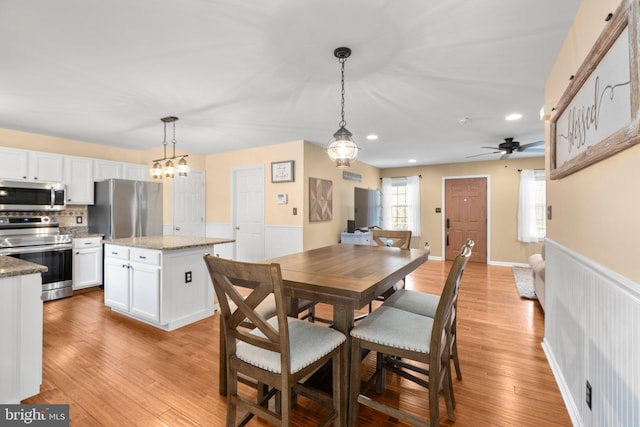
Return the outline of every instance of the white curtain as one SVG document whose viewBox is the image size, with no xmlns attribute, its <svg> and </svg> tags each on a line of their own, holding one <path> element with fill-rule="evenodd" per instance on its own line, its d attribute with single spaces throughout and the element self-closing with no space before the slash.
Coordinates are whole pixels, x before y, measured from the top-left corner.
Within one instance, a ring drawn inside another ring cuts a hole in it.
<svg viewBox="0 0 640 427">
<path fill-rule="evenodd" d="M 409 176 L 407 179 L 408 211 L 409 228 L 412 232 L 412 237 L 416 237 L 421 236 L 420 215 L 420 176 Z"/>
<path fill-rule="evenodd" d="M 382 207 L 381 220 L 381 228 L 387 230 L 392 229 L 391 212 L 392 200 L 392 181 L 396 178 L 382 178 L 382 194 L 381 203 Z"/>
<path fill-rule="evenodd" d="M 536 189 L 536 175 L 534 170 L 522 170 L 520 174 L 519 199 L 518 220 L 518 240 L 525 242 L 537 242 L 541 240 L 540 236 L 538 235 L 537 222 Z"/>
<path fill-rule="evenodd" d="M 411 177 L 393 178 L 382 178 L 382 214 L 381 225 L 383 229 L 394 229 L 391 217 L 391 211 L 393 204 L 392 192 L 392 187 L 397 186 L 406 186 L 407 192 L 407 207 L 408 229 L 412 231 L 412 237 L 421 236 L 420 213 L 420 176 L 409 176 Z"/>
</svg>

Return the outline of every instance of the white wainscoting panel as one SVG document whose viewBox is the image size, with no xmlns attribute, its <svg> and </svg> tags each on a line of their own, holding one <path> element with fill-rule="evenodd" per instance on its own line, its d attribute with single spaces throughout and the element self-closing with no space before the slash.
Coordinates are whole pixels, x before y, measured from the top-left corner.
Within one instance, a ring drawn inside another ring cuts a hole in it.
<svg viewBox="0 0 640 427">
<path fill-rule="evenodd" d="M 303 226 L 265 225 L 265 258 L 269 259 L 303 251 Z"/>
<path fill-rule="evenodd" d="M 546 242 L 545 327 L 544 348 L 573 422 L 576 426 L 640 426 L 640 285 L 547 238 Z M 588 380 L 592 389 L 592 406 L 590 410 L 586 403 L 586 384 Z"/>
</svg>

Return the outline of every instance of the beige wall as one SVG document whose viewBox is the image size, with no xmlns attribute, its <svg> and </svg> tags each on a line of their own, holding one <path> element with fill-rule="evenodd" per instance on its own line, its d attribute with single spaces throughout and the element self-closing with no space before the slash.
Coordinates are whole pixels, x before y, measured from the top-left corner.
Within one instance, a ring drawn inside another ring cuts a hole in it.
<svg viewBox="0 0 640 427">
<path fill-rule="evenodd" d="M 634 250 L 640 231 L 638 216 L 640 201 L 636 191 L 640 161 L 640 144 L 562 179 L 547 181 L 547 204 L 552 206 L 553 218 L 547 224 L 548 237 L 636 282 L 640 282 L 640 270 L 637 266 L 637 256 Z M 569 83 L 568 76 L 574 73 L 583 61 L 591 47 L 606 25 L 603 18 L 620 4 L 620 0 L 583 0 L 575 20 L 547 81 L 545 92 L 546 102 L 556 103 Z M 547 126 L 547 142 L 549 139 L 549 126 Z"/>
<path fill-rule="evenodd" d="M 233 169 L 249 166 L 264 165 L 265 171 L 265 225 L 280 225 L 303 226 L 303 246 L 305 250 L 339 242 L 339 234 L 346 229 L 346 221 L 353 218 L 353 186 L 379 188 L 379 174 L 378 169 L 357 161 L 349 170 L 363 176 L 362 182 L 356 183 L 342 179 L 342 170 L 335 168 L 328 158 L 323 148 L 305 141 L 296 141 L 285 143 L 206 156 L 207 181 L 206 185 L 207 213 L 207 222 L 232 223 L 231 212 L 231 174 Z M 333 220 L 324 222 L 309 223 L 309 177 L 331 180 L 333 184 Z M 271 183 L 271 161 L 295 160 L 295 183 Z M 276 193 L 287 193 L 289 202 L 285 205 L 276 204 Z M 297 215 L 293 215 L 293 208 L 297 208 Z"/>
<path fill-rule="evenodd" d="M 265 224 L 272 225 L 302 225 L 303 221 L 300 211 L 303 204 L 303 140 L 224 153 L 210 155 L 206 156 L 206 204 L 207 222 L 232 223 L 231 212 L 231 173 L 233 169 L 258 165 L 264 165 L 265 199 Z M 291 183 L 271 183 L 271 162 L 285 161 L 294 160 L 294 175 L 295 181 Z M 288 197 L 288 205 L 276 205 L 276 193 L 286 193 Z M 298 215 L 294 216 L 291 211 L 293 207 L 298 207 Z"/>
<path fill-rule="evenodd" d="M 343 179 L 343 169 L 336 168 L 327 156 L 325 149 L 316 145 L 306 142 L 304 153 L 305 164 L 304 179 L 304 203 L 300 211 L 304 220 L 304 249 L 307 250 L 340 242 L 340 233 L 346 231 L 347 221 L 354 218 L 354 187 L 380 189 L 380 173 L 377 168 L 361 162 L 356 162 L 346 170 L 362 176 L 361 182 L 348 181 Z M 309 178 L 317 178 L 333 181 L 333 217 L 332 221 L 316 222 L 309 222 Z"/>
<path fill-rule="evenodd" d="M 525 159 L 515 159 L 402 168 L 381 170 L 381 176 L 386 177 L 422 175 L 421 184 L 421 226 L 422 230 L 421 243 L 429 242 L 431 253 L 435 256 L 444 257 L 443 246 L 443 224 L 442 213 L 436 213 L 435 209 L 440 207 L 444 213 L 443 199 L 443 177 L 489 176 L 490 196 L 489 205 L 490 219 L 490 261 L 514 263 L 526 263 L 529 255 L 539 251 L 541 244 L 522 243 L 517 240 L 517 215 L 519 184 L 519 176 L 518 169 L 542 169 L 544 165 L 544 158 L 527 158 Z"/>
</svg>

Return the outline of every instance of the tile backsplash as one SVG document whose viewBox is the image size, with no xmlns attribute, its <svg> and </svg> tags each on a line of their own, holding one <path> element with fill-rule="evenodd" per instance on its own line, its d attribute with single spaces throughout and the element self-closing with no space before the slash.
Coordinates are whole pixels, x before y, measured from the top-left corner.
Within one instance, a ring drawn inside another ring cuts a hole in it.
<svg viewBox="0 0 640 427">
<path fill-rule="evenodd" d="M 86 233 L 88 229 L 87 222 L 87 205 L 67 205 L 66 209 L 62 211 L 12 211 L 0 212 L 0 217 L 42 216 L 57 217 L 59 224 L 61 233 L 70 233 L 75 234 L 82 233 Z"/>
</svg>

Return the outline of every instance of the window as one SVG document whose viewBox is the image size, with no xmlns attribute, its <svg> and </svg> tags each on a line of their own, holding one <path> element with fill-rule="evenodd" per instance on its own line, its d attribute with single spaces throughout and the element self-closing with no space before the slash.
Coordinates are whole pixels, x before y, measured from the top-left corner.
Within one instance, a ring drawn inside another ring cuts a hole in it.
<svg viewBox="0 0 640 427">
<path fill-rule="evenodd" d="M 546 222 L 545 218 L 546 200 L 546 179 L 544 170 L 522 170 L 520 178 L 519 208 L 518 215 L 518 239 L 523 242 L 538 242 L 544 240 L 546 233 Z"/>
<path fill-rule="evenodd" d="M 421 235 L 420 224 L 420 188 L 418 175 L 413 177 L 393 178 L 383 178 L 382 183 L 382 228 L 392 230 L 411 230 L 414 237 Z"/>
<path fill-rule="evenodd" d="M 391 189 L 391 228 L 394 230 L 408 230 L 408 220 L 407 197 L 407 188 L 406 183 L 403 185 L 392 184 Z"/>
</svg>

